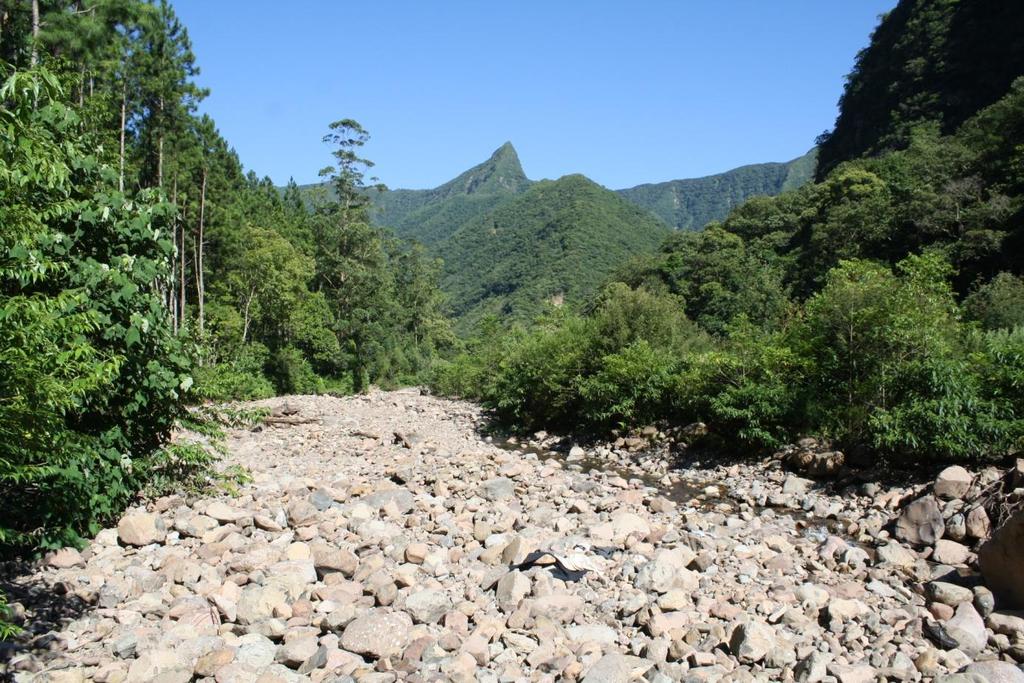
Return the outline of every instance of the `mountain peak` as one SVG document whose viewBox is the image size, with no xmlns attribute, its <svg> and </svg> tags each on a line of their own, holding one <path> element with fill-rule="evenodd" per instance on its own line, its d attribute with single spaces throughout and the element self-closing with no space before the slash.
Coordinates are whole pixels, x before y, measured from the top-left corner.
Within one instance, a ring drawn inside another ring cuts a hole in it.
<svg viewBox="0 0 1024 683">
<path fill-rule="evenodd" d="M 525 180 L 526 177 L 516 150 L 510 141 L 506 141 L 494 151 L 488 160 L 480 166 L 491 166 L 496 171 L 504 176 L 516 179 L 516 184 L 521 179 Z"/>
<path fill-rule="evenodd" d="M 489 160 L 497 160 L 505 158 L 510 158 L 515 159 L 518 164 L 518 155 L 513 145 L 510 141 L 506 141 L 493 152 Z"/>
<path fill-rule="evenodd" d="M 505 142 L 484 162 L 475 166 L 447 183 L 433 190 L 434 194 L 442 197 L 463 194 L 517 194 L 527 188 L 530 183 L 523 170 L 517 153 L 511 142 Z"/>
</svg>

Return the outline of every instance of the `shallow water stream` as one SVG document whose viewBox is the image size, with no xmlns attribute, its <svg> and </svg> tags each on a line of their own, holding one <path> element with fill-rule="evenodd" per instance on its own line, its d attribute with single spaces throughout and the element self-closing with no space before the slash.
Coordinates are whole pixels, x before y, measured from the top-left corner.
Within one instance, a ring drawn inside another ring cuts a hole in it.
<svg viewBox="0 0 1024 683">
<path fill-rule="evenodd" d="M 732 498 L 729 488 L 718 479 L 694 477 L 692 472 L 686 472 L 684 476 L 680 476 L 681 470 L 674 471 L 669 484 L 664 483 L 665 476 L 641 472 L 636 469 L 626 468 L 590 453 L 581 458 L 570 458 L 568 454 L 561 451 L 525 445 L 514 439 L 495 437 L 491 443 L 502 450 L 523 455 L 533 455 L 542 461 L 556 460 L 564 469 L 588 474 L 594 472 L 621 477 L 626 480 L 640 480 L 644 485 L 657 491 L 659 495 L 681 506 L 708 512 L 722 512 L 721 506 L 726 505 L 735 509 L 746 502 Z M 752 505 L 746 503 L 753 514 L 760 515 L 766 510 L 770 510 L 776 517 L 789 517 L 803 536 L 821 542 L 831 535 L 840 537 L 848 543 L 862 547 L 872 553 L 871 549 L 856 540 L 848 531 L 843 521 L 833 517 L 821 517 L 810 512 L 794 508 Z M 720 496 L 707 496 L 704 491 L 709 487 L 714 487 L 720 492 Z"/>
</svg>

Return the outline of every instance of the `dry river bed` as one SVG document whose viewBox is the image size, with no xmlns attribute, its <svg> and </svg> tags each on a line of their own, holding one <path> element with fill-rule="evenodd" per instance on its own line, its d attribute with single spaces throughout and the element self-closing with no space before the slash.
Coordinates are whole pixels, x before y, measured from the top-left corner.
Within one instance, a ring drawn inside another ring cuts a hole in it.
<svg viewBox="0 0 1024 683">
<path fill-rule="evenodd" d="M 242 682 L 541 681 L 894 681 L 995 682 L 1024 680 L 1024 675 L 984 623 L 949 607 L 943 635 L 925 633 L 939 606 L 976 604 L 983 613 L 991 598 L 966 567 L 946 564 L 889 538 L 888 523 L 913 489 L 887 489 L 871 483 L 826 492 L 768 462 L 671 469 L 665 450 L 634 453 L 606 446 L 549 451 L 555 440 L 542 434 L 523 450 L 480 435 L 484 420 L 476 406 L 404 390 L 344 398 L 292 397 L 253 404 L 297 412 L 281 424 L 229 432 L 227 463 L 245 466 L 254 478 L 233 497 L 164 498 L 128 512 L 117 527 L 102 531 L 82 552 L 66 549 L 4 584 L 29 630 L 18 642 L 0 651 L 0 671 L 16 681 Z M 950 595 L 923 594 L 930 581 Z"/>
</svg>

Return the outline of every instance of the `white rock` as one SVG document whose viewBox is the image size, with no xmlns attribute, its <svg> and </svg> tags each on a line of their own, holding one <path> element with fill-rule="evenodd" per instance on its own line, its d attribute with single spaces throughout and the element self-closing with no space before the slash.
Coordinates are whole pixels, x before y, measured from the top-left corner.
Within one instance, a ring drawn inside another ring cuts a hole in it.
<svg viewBox="0 0 1024 683">
<path fill-rule="evenodd" d="M 964 468 L 958 465 L 948 467 L 940 472 L 934 483 L 934 492 L 937 497 L 944 499 L 953 499 L 962 498 L 969 490 L 973 479 L 970 473 Z"/>
<path fill-rule="evenodd" d="M 133 512 L 122 517 L 117 526 L 119 540 L 126 545 L 139 546 L 144 546 L 155 543 L 162 543 L 166 537 L 166 527 L 162 518 L 156 514 L 141 512 Z"/>
<path fill-rule="evenodd" d="M 399 656 L 411 640 L 412 621 L 408 614 L 380 609 L 373 609 L 349 623 L 342 634 L 341 645 L 345 650 L 376 659 L 381 659 Z"/>
<path fill-rule="evenodd" d="M 735 626 L 729 641 L 730 651 L 739 661 L 745 664 L 754 664 L 761 661 L 776 644 L 776 638 L 773 629 L 763 622 L 756 620 L 742 622 Z"/>
<path fill-rule="evenodd" d="M 970 550 L 965 546 L 959 543 L 945 539 L 941 539 L 935 542 L 935 548 L 932 556 L 932 560 L 941 564 L 954 565 L 962 565 L 967 563 L 971 555 Z"/>
</svg>

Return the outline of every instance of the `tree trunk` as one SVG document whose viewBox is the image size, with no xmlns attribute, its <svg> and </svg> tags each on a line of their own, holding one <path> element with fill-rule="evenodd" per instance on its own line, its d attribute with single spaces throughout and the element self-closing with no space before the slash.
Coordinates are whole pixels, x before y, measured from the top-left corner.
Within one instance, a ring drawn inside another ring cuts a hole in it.
<svg viewBox="0 0 1024 683">
<path fill-rule="evenodd" d="M 180 269 L 179 275 L 180 281 L 180 318 L 182 329 L 186 321 L 186 286 L 187 282 L 186 277 L 186 232 L 187 220 L 183 209 L 182 215 L 181 234 Z"/>
<path fill-rule="evenodd" d="M 176 284 L 177 282 L 177 260 L 176 255 L 172 255 L 171 263 L 170 282 L 166 296 L 166 305 L 171 314 L 172 332 L 176 335 L 178 331 L 178 309 L 177 304 L 178 300 Z M 172 240 L 177 250 L 177 228 L 176 224 L 172 223 Z"/>
<path fill-rule="evenodd" d="M 197 244 L 197 240 L 193 240 L 193 263 L 196 264 L 199 260 Z M 198 366 L 204 366 L 204 361 L 202 353 L 203 347 L 199 345 L 199 353 L 196 360 Z M 200 292 L 200 279 L 198 270 L 194 268 L 196 271 L 195 276 L 197 292 Z M 198 296 L 200 314 L 201 317 L 202 303 L 201 293 L 196 295 Z M 200 316 L 200 326 L 201 324 L 201 318 Z"/>
<path fill-rule="evenodd" d="M 167 304 L 172 314 L 172 331 L 176 335 L 179 329 L 179 304 L 178 283 L 180 279 L 178 271 L 178 221 L 177 213 L 175 213 L 171 221 L 172 227 L 172 242 L 175 251 L 172 254 L 170 262 L 171 267 L 170 280 L 170 285 L 168 291 L 168 300 Z"/>
<path fill-rule="evenodd" d="M 157 186 L 163 188 L 163 165 L 164 143 L 164 129 L 163 131 L 165 102 L 162 96 L 158 100 L 158 113 L 156 117 L 157 127 L 159 131 L 158 137 Z"/>
<path fill-rule="evenodd" d="M 247 339 L 250 322 L 250 316 L 249 314 L 251 303 L 255 295 L 256 290 L 254 286 L 250 291 L 244 306 L 243 313 L 243 330 L 242 343 L 244 344 Z"/>
<path fill-rule="evenodd" d="M 32 14 L 32 34 L 33 40 L 32 45 L 30 62 L 32 67 L 36 66 L 38 62 L 38 44 L 40 29 L 40 9 L 38 0 L 32 0 L 32 4 L 31 8 Z"/>
<path fill-rule="evenodd" d="M 120 130 L 119 157 L 119 191 L 124 192 L 125 158 L 126 126 L 126 110 L 127 88 L 126 81 L 122 79 L 122 88 Z"/>
<path fill-rule="evenodd" d="M 200 202 L 200 211 L 198 228 L 196 256 L 197 290 L 198 312 L 198 328 L 201 335 L 204 327 L 205 284 L 203 266 L 204 236 L 205 210 L 205 200 L 208 170 L 204 165 L 203 169 Z"/>
</svg>

